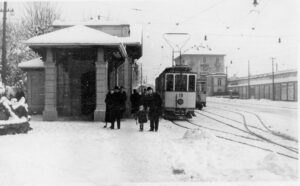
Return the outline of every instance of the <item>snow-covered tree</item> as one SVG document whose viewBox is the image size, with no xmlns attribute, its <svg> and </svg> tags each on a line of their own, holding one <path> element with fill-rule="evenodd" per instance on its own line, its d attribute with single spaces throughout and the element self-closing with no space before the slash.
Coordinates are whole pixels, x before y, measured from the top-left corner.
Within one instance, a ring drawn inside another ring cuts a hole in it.
<svg viewBox="0 0 300 186">
<path fill-rule="evenodd" d="M 18 64 L 23 61 L 29 60 L 38 57 L 38 55 L 22 42 L 34 36 L 53 31 L 52 30 L 51 26 L 54 20 L 59 18 L 60 14 L 55 7 L 55 6 L 48 2 L 29 2 L 25 4 L 25 9 L 24 14 L 20 22 L 7 22 L 7 39 L 6 37 L 7 47 L 7 75 L 6 79 L 7 85 L 14 86 L 22 87 L 23 88 L 26 81 L 26 75 L 23 71 L 18 68 Z M 2 24 L 0 30 L 2 34 Z M 1 38 L 0 47 L 2 44 L 2 40 Z"/>
</svg>

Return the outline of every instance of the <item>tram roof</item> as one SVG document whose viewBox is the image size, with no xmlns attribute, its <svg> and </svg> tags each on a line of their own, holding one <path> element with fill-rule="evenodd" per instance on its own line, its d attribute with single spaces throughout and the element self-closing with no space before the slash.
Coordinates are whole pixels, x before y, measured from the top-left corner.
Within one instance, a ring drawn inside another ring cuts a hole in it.
<svg viewBox="0 0 300 186">
<path fill-rule="evenodd" d="M 176 66 L 172 67 L 168 67 L 161 73 L 188 73 L 186 72 L 191 73 L 195 73 L 196 75 L 196 72 L 191 72 L 192 68 L 189 66 Z"/>
</svg>

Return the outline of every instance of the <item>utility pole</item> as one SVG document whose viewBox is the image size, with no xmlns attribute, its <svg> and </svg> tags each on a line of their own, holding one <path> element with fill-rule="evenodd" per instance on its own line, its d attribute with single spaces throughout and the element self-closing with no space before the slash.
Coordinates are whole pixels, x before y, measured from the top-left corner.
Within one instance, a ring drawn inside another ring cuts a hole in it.
<svg viewBox="0 0 300 186">
<path fill-rule="evenodd" d="M 248 59 L 248 99 L 250 99 L 250 62 Z"/>
<path fill-rule="evenodd" d="M 226 93 L 228 89 L 227 85 L 228 87 L 228 67 L 227 66 L 225 67 L 226 71 L 226 78 L 225 87 L 225 91 Z"/>
<path fill-rule="evenodd" d="M 0 12 L 3 12 L 3 20 L 2 24 L 3 28 L 2 33 L 2 64 L 1 75 L 2 83 L 5 84 L 6 84 L 7 67 L 6 52 L 6 24 L 7 12 L 14 12 L 14 10 L 12 9 L 7 9 L 7 2 L 4 2 L 3 7 L 3 9 L 0 9 Z"/>
<path fill-rule="evenodd" d="M 271 57 L 272 63 L 272 94 L 273 92 L 272 97 L 273 102 L 275 99 L 275 90 L 274 75 L 274 62 L 275 58 L 273 57 Z"/>
</svg>

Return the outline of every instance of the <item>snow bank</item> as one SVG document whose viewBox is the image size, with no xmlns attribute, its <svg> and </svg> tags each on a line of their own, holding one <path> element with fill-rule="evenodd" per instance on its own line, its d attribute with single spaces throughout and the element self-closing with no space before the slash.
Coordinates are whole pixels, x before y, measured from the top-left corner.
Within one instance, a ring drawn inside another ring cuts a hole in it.
<svg viewBox="0 0 300 186">
<path fill-rule="evenodd" d="M 194 129 L 192 130 L 187 130 L 184 135 L 183 138 L 184 139 L 199 140 L 207 140 L 212 139 L 215 137 L 212 134 L 206 131 L 205 131 L 198 129 Z"/>
<path fill-rule="evenodd" d="M 279 156 L 276 154 L 266 154 L 266 152 L 261 150 L 248 147 L 237 143 L 226 141 L 215 136 L 211 133 L 204 130 L 187 130 L 182 138 L 174 140 L 168 145 L 167 154 L 169 154 L 170 167 L 173 174 L 181 181 L 272 181 L 295 180 L 297 179 L 297 168 L 293 167 L 293 162 L 284 157 Z"/>
</svg>

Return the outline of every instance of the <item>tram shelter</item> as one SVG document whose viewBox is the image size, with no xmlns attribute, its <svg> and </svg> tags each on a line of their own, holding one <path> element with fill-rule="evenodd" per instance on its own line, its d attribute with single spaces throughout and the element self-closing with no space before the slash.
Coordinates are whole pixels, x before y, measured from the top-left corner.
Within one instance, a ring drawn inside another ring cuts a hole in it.
<svg viewBox="0 0 300 186">
<path fill-rule="evenodd" d="M 99 121 L 103 121 L 105 117 L 105 97 L 108 89 L 116 85 L 125 87 L 128 97 L 131 93 L 132 85 L 132 66 L 135 60 L 141 57 L 142 53 L 142 46 L 141 39 L 135 40 L 130 37 L 130 30 L 124 37 L 124 30 L 129 30 L 129 25 L 107 25 L 94 27 L 87 25 L 69 25 L 62 27 L 57 27 L 55 31 L 31 38 L 25 42 L 29 47 L 41 56 L 41 58 L 21 63 L 19 67 L 27 72 L 28 85 L 27 92 L 29 106 L 36 110 L 37 114 L 42 108 L 43 120 L 50 121 L 56 120 L 60 117 L 67 117 L 71 119 L 79 119 Z M 127 98 L 127 110 L 130 110 L 130 102 Z M 122 35 L 118 34 L 117 29 L 121 30 Z"/>
</svg>

